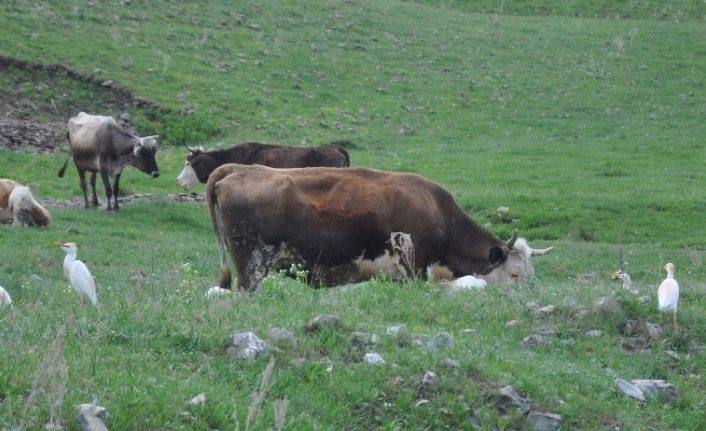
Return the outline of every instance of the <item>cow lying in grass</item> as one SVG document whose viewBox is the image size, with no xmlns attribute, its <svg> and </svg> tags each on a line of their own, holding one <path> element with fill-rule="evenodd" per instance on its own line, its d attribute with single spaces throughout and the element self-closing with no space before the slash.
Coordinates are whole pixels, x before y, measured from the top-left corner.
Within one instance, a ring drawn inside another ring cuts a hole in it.
<svg viewBox="0 0 706 431">
<path fill-rule="evenodd" d="M 29 188 L 23 185 L 7 179 L 0 179 L 0 223 L 27 227 L 28 226 L 47 226 L 51 224 L 52 218 L 50 213 L 40 204 L 35 200 Z"/>
</svg>

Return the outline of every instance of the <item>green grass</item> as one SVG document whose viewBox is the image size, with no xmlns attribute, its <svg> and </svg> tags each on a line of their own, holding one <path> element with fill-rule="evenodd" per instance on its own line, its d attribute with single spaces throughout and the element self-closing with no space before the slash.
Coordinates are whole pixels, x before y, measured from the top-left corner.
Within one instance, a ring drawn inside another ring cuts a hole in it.
<svg viewBox="0 0 706 431">
<path fill-rule="evenodd" d="M 165 137 L 157 158 L 163 176 L 154 180 L 129 167 L 120 181 L 124 193 L 153 193 L 155 200 L 123 206 L 118 213 L 70 208 L 52 208 L 55 224 L 47 229 L 23 230 L 0 226 L 0 284 L 10 291 L 16 306 L 0 312 L 0 428 L 41 428 L 48 418 L 49 402 L 39 396 L 33 414 L 23 414 L 38 368 L 59 327 L 67 328 L 62 356 L 68 368 L 68 381 L 58 383 L 60 419 L 75 430 L 73 406 L 95 398 L 112 412 L 111 429 L 225 429 L 244 428 L 248 409 L 267 360 L 244 363 L 231 360 L 221 346 L 234 331 L 253 330 L 264 339 L 272 326 L 288 327 L 299 337 L 300 347 L 277 352 L 272 384 L 253 429 L 274 428 L 273 401 L 284 396 L 289 400 L 286 429 L 468 429 L 468 409 L 475 409 L 484 429 L 527 429 L 524 417 L 514 410 L 502 417 L 495 408 L 498 387 L 510 383 L 538 409 L 562 414 L 565 429 L 704 429 L 706 269 L 703 264 L 706 197 L 703 165 L 706 104 L 703 5 L 695 1 L 658 3 L 507 2 L 499 15 L 499 2 L 389 2 L 241 2 L 229 7 L 218 1 L 88 4 L 69 1 L 58 4 L 17 1 L 0 6 L 0 55 L 47 64 L 60 64 L 100 80 L 110 79 L 137 95 L 159 102 L 169 116 L 133 110 L 136 127 L 143 134 L 158 132 Z M 504 239 L 516 229 L 536 247 L 555 246 L 555 252 L 534 262 L 538 278 L 530 289 L 494 288 L 475 294 L 450 294 L 421 282 L 402 285 L 379 280 L 365 287 L 316 290 L 276 277 L 257 294 L 206 303 L 202 294 L 218 280 L 218 252 L 204 205 L 178 204 L 160 196 L 180 192 L 174 180 L 184 164 L 184 141 L 219 147 L 247 140 L 311 145 L 344 138 L 353 141 L 352 164 L 389 170 L 417 172 L 446 186 L 473 218 Z M 85 93 L 87 87 L 60 78 L 47 88 L 37 84 L 56 77 L 0 71 L 0 91 L 22 88 L 38 109 L 25 107 L 22 117 L 45 122 L 54 100 L 61 114 L 112 107 L 105 93 Z M 78 180 L 73 167 L 62 180 L 55 176 L 66 155 L 36 155 L 0 150 L 0 176 L 30 184 L 38 198 L 79 198 Z M 99 308 L 80 308 L 61 271 L 62 252 L 51 246 L 55 240 L 73 240 L 98 282 Z M 650 402 L 644 408 L 616 393 L 612 371 L 627 379 L 662 378 L 675 384 L 683 397 L 679 403 Z M 675 262 L 682 291 L 679 334 L 655 310 L 655 289 L 667 260 Z M 432 353 L 397 345 L 384 328 L 399 322 L 415 333 L 449 332 L 456 340 L 452 350 Z M 353 344 L 351 331 L 380 333 L 385 366 L 375 368 L 359 363 L 367 349 Z M 643 305 L 607 278 L 617 266 L 621 246 L 635 284 L 654 300 Z M 649 343 L 620 333 L 619 326 L 629 319 L 663 323 L 665 335 Z M 612 294 L 621 300 L 622 310 L 615 315 L 590 314 L 579 319 L 567 300 L 592 309 L 593 300 Z M 318 314 L 339 314 L 347 328 L 305 336 L 304 324 Z M 547 348 L 522 348 L 523 337 L 552 329 Z M 440 374 L 440 386 L 429 391 L 418 384 L 427 369 Z M 526 306 L 530 302 L 559 307 L 553 315 L 539 318 Z M 210 401 L 204 409 L 186 407 L 187 400 L 204 391 Z M 461 362 L 459 372 L 445 371 L 440 363 L 446 356 Z M 136 269 L 148 275 L 141 284 L 130 280 Z M 584 334 L 593 328 L 607 333 L 597 340 Z M 498 206 L 510 206 L 509 217 L 498 217 Z M 522 322 L 515 330 L 504 327 L 512 318 Z M 294 366 L 291 359 L 308 357 L 306 365 Z M 675 362 L 664 351 L 675 350 L 682 358 Z M 323 358 L 333 361 L 333 372 L 327 373 Z M 413 407 L 421 397 L 431 401 L 425 407 Z"/>
</svg>

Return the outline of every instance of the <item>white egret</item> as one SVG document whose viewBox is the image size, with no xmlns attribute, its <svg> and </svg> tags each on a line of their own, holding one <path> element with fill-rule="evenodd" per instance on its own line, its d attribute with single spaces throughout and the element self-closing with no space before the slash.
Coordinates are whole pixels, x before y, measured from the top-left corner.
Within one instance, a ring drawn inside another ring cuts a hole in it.
<svg viewBox="0 0 706 431">
<path fill-rule="evenodd" d="M 664 266 L 667 272 L 667 278 L 663 280 L 658 289 L 658 309 L 661 311 L 672 311 L 675 331 L 677 327 L 676 316 L 678 300 L 679 300 L 679 286 L 677 282 L 674 278 L 675 267 L 673 263 L 668 263 Z"/>
<path fill-rule="evenodd" d="M 90 272 L 84 263 L 76 258 L 77 254 L 77 247 L 75 243 L 71 242 L 66 243 L 60 242 L 55 242 L 56 246 L 64 250 L 66 253 L 63 264 L 64 275 L 71 284 L 75 291 L 79 294 L 82 305 L 87 298 L 93 305 L 97 304 L 96 288 L 94 280 Z"/>
<path fill-rule="evenodd" d="M 10 296 L 8 292 L 1 286 L 0 287 L 0 306 L 4 305 L 8 305 L 12 304 L 12 301 Z"/>
</svg>

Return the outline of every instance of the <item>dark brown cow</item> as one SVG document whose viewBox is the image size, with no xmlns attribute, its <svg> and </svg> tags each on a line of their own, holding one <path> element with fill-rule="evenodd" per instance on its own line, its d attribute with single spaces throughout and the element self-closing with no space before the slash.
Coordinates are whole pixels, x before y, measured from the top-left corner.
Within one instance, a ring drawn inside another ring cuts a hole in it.
<svg viewBox="0 0 706 431">
<path fill-rule="evenodd" d="M 414 174 L 392 173 L 363 168 L 325 168 L 273 169 L 266 166 L 229 164 L 216 169 L 208 180 L 206 193 L 207 203 L 221 251 L 221 288 L 230 288 L 231 274 L 226 264 L 225 249 L 230 252 L 238 273 L 238 288 L 249 291 L 257 290 L 267 273 L 299 264 L 309 271 L 311 284 L 331 286 L 364 280 L 383 272 L 392 277 L 416 276 L 428 267 L 458 277 L 470 274 L 486 274 L 505 261 L 514 243 L 516 236 L 507 243 L 501 242 L 469 218 L 457 204 L 450 193 L 436 183 Z"/>
<path fill-rule="evenodd" d="M 334 144 L 330 144 L 313 147 L 297 147 L 247 142 L 228 149 L 205 152 L 200 148 L 193 149 L 189 148 L 190 152 L 187 156 L 186 165 L 177 178 L 177 182 L 183 187 L 190 188 L 201 183 L 206 183 L 210 174 L 218 167 L 224 164 L 233 163 L 248 165 L 257 164 L 277 168 L 321 167 L 350 167 L 350 158 L 348 152 L 340 146 Z"/>
</svg>

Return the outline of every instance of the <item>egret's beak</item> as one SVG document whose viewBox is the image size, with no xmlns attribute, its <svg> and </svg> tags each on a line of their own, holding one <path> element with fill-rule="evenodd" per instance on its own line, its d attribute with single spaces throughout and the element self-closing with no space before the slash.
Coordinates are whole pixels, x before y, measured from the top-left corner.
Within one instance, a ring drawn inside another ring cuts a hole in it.
<svg viewBox="0 0 706 431">
<path fill-rule="evenodd" d="M 65 243 L 56 241 L 53 243 L 55 247 L 60 248 L 64 246 L 64 244 Z"/>
<path fill-rule="evenodd" d="M 619 272 L 616 271 L 611 274 L 611 279 L 615 280 L 618 279 L 619 279 Z"/>
</svg>

